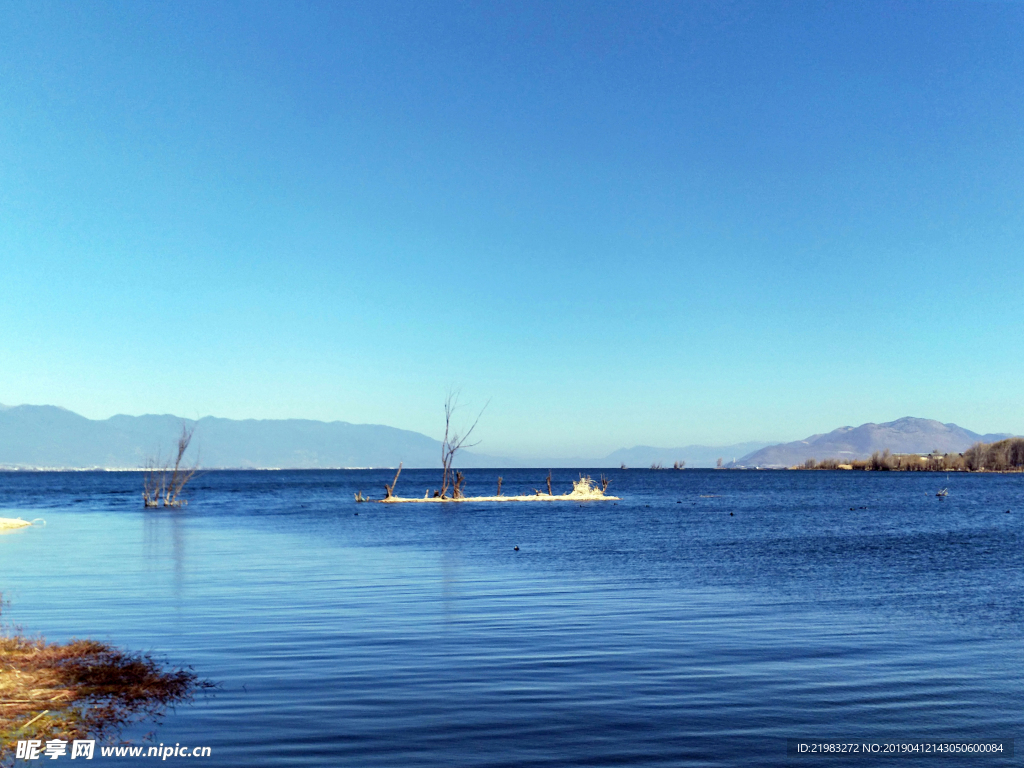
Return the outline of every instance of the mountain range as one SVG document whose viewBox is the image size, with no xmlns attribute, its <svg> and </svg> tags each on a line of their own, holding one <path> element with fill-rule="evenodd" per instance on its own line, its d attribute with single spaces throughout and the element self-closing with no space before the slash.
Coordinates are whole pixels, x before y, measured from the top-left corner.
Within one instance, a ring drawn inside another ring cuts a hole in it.
<svg viewBox="0 0 1024 768">
<path fill-rule="evenodd" d="M 721 458 L 728 467 L 778 468 L 801 464 L 808 458 L 866 459 L 875 451 L 889 450 L 895 453 L 962 452 L 977 442 L 991 442 L 1011 436 L 1007 434 L 979 434 L 953 424 L 908 417 L 885 423 L 842 428 L 789 443 L 749 442 L 717 447 L 693 445 L 671 448 L 640 446 L 619 449 L 603 457 L 553 457 L 529 459 L 495 456 L 469 451 L 459 453 L 460 467 L 514 468 L 518 467 L 645 468 L 657 463 L 669 468 L 675 461 L 685 461 L 687 467 L 712 467 Z M 441 442 L 420 433 L 388 426 L 294 419 L 282 420 L 236 420 L 205 416 L 192 424 L 196 425 L 194 447 L 204 468 L 321 468 L 396 467 L 401 461 L 407 467 L 435 468 L 440 466 Z M 184 419 L 172 415 L 114 416 L 104 420 L 92 420 L 57 406 L 0 406 L 0 468 L 25 469 L 140 468 L 151 459 L 166 459 L 175 445 Z"/>
<path fill-rule="evenodd" d="M 1012 436 L 1008 434 L 978 434 L 954 424 L 919 418 L 905 417 L 895 421 L 878 424 L 869 423 L 856 427 L 841 427 L 826 434 L 816 434 L 802 440 L 762 448 L 745 455 L 729 466 L 771 468 L 786 467 L 804 463 L 809 457 L 818 460 L 832 458 L 851 460 L 869 458 L 874 451 L 889 450 L 894 453 L 961 453 L 977 442 L 993 442 Z"/>
<path fill-rule="evenodd" d="M 194 447 L 204 468 L 303 468 L 394 467 L 403 462 L 406 467 L 440 467 L 441 442 L 420 433 L 388 426 L 305 420 L 235 420 L 204 416 L 195 423 Z M 45 405 L 0 406 L 0 468 L 27 469 L 139 468 L 150 459 L 166 459 L 175 445 L 184 419 L 172 415 L 114 416 L 104 420 L 92 420 L 63 408 Z M 670 466 L 675 461 L 684 461 L 691 467 L 714 466 L 717 459 L 743 455 L 770 444 L 763 442 L 720 447 L 694 445 L 675 448 L 640 446 L 616 451 L 602 458 L 550 458 L 528 459 L 491 456 L 470 451 L 459 452 L 460 467 L 596 467 L 647 467 L 656 462 Z"/>
</svg>

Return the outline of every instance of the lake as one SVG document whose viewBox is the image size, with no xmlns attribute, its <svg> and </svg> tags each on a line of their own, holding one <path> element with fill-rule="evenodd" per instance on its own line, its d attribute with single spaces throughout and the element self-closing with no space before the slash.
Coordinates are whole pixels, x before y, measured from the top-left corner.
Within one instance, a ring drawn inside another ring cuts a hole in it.
<svg viewBox="0 0 1024 768">
<path fill-rule="evenodd" d="M 786 738 L 875 742 L 988 741 L 1015 738 L 1024 722 L 1024 475 L 700 470 L 608 470 L 618 502 L 427 505 L 355 504 L 357 490 L 379 499 L 393 471 L 211 471 L 192 483 L 185 509 L 142 509 L 140 473 L 0 473 L 0 516 L 44 519 L 46 525 L 0 536 L 0 590 L 10 603 L 3 618 L 54 641 L 86 636 L 154 654 L 221 683 L 219 692 L 124 734 L 126 739 L 213 747 L 205 766 L 733 766 L 834 765 L 838 758 L 788 758 Z M 396 490 L 412 497 L 437 486 L 439 471 L 405 470 Z M 546 470 L 504 470 L 505 494 L 543 487 Z M 468 470 L 467 493 L 493 493 L 497 471 Z M 577 471 L 555 470 L 554 492 L 568 491 Z M 970 760 L 988 766 L 1019 764 L 1005 755 Z M 922 758 L 915 764 L 959 765 L 958 759 Z M 858 764 L 906 764 L 904 759 L 874 759 Z"/>
</svg>

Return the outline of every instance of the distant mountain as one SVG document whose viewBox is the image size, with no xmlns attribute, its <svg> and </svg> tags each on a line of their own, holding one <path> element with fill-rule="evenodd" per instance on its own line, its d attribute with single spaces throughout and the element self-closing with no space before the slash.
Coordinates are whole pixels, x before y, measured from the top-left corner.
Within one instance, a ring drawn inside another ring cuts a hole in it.
<svg viewBox="0 0 1024 768">
<path fill-rule="evenodd" d="M 406 466 L 429 467 L 440 466 L 440 443 L 424 435 L 387 426 L 301 420 L 235 420 L 207 417 L 197 421 L 194 442 L 205 468 L 290 468 L 396 466 L 403 460 Z M 183 419 L 172 415 L 114 416 L 105 420 L 91 420 L 60 407 L 23 405 L 14 407 L 0 407 L 0 466 L 20 468 L 134 468 L 144 466 L 149 457 L 166 457 L 176 444 Z"/>
<path fill-rule="evenodd" d="M 802 463 L 809 458 L 820 460 L 828 458 L 849 459 L 868 458 L 875 451 L 889 450 L 894 453 L 927 453 L 934 450 L 943 453 L 961 453 L 976 442 L 992 442 L 1012 436 L 1008 434 L 979 434 L 950 423 L 946 424 L 933 420 L 905 417 L 892 422 L 879 424 L 869 423 L 856 427 L 842 427 L 825 434 L 814 435 L 803 440 L 766 447 L 746 455 L 735 462 L 735 466 L 772 468 L 793 466 Z"/>
<path fill-rule="evenodd" d="M 196 422 L 194 448 L 198 448 L 202 466 L 209 468 L 296 468 L 395 467 L 402 461 L 406 467 L 439 468 L 441 443 L 422 434 L 387 426 L 301 420 L 238 420 L 204 417 Z M 149 458 L 167 457 L 175 445 L 183 419 L 174 415 L 114 416 L 105 420 L 92 420 L 60 407 L 24 405 L 11 407 L 0 405 L 0 468 L 143 468 Z M 764 446 L 768 443 L 743 443 L 726 447 L 689 446 L 678 448 L 637 447 L 618 450 L 603 458 L 556 458 L 522 459 L 490 456 L 469 451 L 458 454 L 460 467 L 617 468 L 622 464 L 643 469 L 658 461 L 668 467 L 675 461 L 685 461 L 688 467 L 713 467 L 718 457 L 728 460 Z"/>
<path fill-rule="evenodd" d="M 751 453 L 772 444 L 753 441 L 718 447 L 699 445 L 692 445 L 675 448 L 660 448 L 645 446 L 638 446 L 613 452 L 598 464 L 591 466 L 610 467 L 618 467 L 623 464 L 635 468 L 647 468 L 656 462 L 670 468 L 675 461 L 685 461 L 688 468 L 714 467 L 720 457 L 726 463 L 734 461 L 738 457 Z"/>
<path fill-rule="evenodd" d="M 646 469 L 657 462 L 670 469 L 675 461 L 685 461 L 687 468 L 707 468 L 716 466 L 717 460 L 721 458 L 728 463 L 737 457 L 772 444 L 763 440 L 724 446 L 693 445 L 671 448 L 640 446 L 619 449 L 603 457 L 547 457 L 524 459 L 467 454 L 464 466 L 473 467 L 530 468 L 618 468 L 624 464 L 627 468 Z"/>
<path fill-rule="evenodd" d="M 425 435 L 388 426 L 305 420 L 239 420 L 205 417 L 197 421 L 194 443 L 205 468 L 298 468 L 395 467 L 402 461 L 406 467 L 439 468 L 441 443 Z M 890 423 L 845 427 L 800 441 L 778 445 L 757 441 L 719 447 L 693 445 L 674 448 L 639 446 L 617 450 L 602 458 L 556 458 L 522 459 L 490 456 L 467 451 L 459 454 L 461 467 L 616 468 L 622 465 L 643 469 L 656 462 L 671 468 L 673 461 L 685 461 L 688 468 L 714 466 L 719 456 L 730 466 L 782 467 L 802 463 L 808 458 L 868 458 L 873 451 L 888 449 L 896 453 L 961 452 L 977 441 L 991 442 L 1009 436 L 1001 434 L 980 435 L 955 425 L 906 417 Z M 23 405 L 0 407 L 0 468 L 138 468 L 153 456 L 167 458 L 180 432 L 182 419 L 174 415 L 114 416 L 105 420 L 91 420 L 60 407 Z"/>
</svg>

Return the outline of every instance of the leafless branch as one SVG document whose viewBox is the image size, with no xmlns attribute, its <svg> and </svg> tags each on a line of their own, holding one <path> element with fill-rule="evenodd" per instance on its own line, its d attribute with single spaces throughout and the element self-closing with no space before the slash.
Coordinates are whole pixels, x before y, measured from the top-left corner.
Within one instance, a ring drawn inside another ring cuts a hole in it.
<svg viewBox="0 0 1024 768">
<path fill-rule="evenodd" d="M 181 492 L 185 486 L 192 478 L 198 470 L 198 455 L 194 467 L 182 466 L 184 456 L 190 445 L 195 429 L 195 423 L 191 427 L 183 421 L 181 434 L 178 440 L 177 453 L 173 470 L 164 497 L 164 506 L 180 506 L 188 503 L 179 498 Z"/>
<path fill-rule="evenodd" d="M 464 447 L 472 447 L 480 443 L 467 443 L 489 402 L 485 404 L 468 430 L 461 437 L 453 425 L 453 417 L 458 407 L 459 391 L 450 389 L 447 393 L 444 406 L 445 416 L 445 431 L 442 443 L 442 463 L 443 473 L 440 494 L 441 498 L 446 498 L 450 487 L 453 491 L 453 497 L 456 492 L 461 492 L 461 483 L 456 485 L 457 479 L 453 473 L 452 466 L 456 453 Z"/>
<path fill-rule="evenodd" d="M 199 463 L 198 451 L 194 464 L 190 466 L 184 463 L 184 457 L 190 445 L 196 427 L 183 421 L 181 434 L 178 440 L 173 470 L 168 463 L 162 463 L 159 457 L 147 461 L 146 468 L 143 479 L 144 484 L 143 497 L 145 507 L 170 506 L 181 506 L 188 503 L 181 496 L 183 489 L 198 471 Z"/>
</svg>

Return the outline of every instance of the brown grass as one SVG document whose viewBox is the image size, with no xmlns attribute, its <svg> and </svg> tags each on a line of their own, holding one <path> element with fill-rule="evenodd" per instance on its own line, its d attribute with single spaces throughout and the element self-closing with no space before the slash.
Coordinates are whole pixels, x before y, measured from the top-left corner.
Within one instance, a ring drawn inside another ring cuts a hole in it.
<svg viewBox="0 0 1024 768">
<path fill-rule="evenodd" d="M 191 669 L 167 668 L 147 654 L 132 654 L 93 640 L 73 640 L 65 644 L 48 643 L 42 639 L 30 639 L 19 634 L 0 637 L 0 765 L 9 765 L 16 742 L 23 739 L 104 739 L 112 737 L 128 724 L 142 720 L 159 719 L 169 707 L 192 699 L 196 691 L 214 688 L 212 683 L 200 680 Z"/>
</svg>

